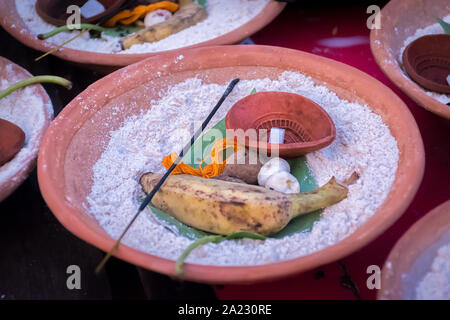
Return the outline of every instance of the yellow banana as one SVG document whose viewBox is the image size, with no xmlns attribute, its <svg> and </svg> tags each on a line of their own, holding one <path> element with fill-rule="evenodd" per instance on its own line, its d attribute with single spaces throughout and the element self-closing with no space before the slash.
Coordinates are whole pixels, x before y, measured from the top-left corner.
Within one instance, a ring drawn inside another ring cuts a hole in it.
<svg viewBox="0 0 450 320">
<path fill-rule="evenodd" d="M 152 205 L 188 225 L 207 232 L 224 235 L 247 231 L 264 235 L 271 235 L 281 230 L 294 218 L 300 215 L 330 206 L 347 197 L 348 188 L 340 184 L 333 178 L 325 185 L 311 192 L 294 194 L 284 194 L 258 186 L 198 177 L 189 175 L 171 175 L 153 198 Z M 163 175 L 149 173 L 142 176 L 140 182 L 145 192 L 150 192 Z"/>
</svg>

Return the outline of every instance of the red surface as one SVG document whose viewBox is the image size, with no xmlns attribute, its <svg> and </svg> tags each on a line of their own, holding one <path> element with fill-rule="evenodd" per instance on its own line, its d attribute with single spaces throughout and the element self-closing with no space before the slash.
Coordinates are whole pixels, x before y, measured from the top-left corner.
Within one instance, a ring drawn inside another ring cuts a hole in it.
<svg viewBox="0 0 450 320">
<path fill-rule="evenodd" d="M 345 265 L 349 275 L 358 288 L 362 299 L 376 299 L 377 289 L 369 290 L 365 284 L 369 276 L 366 272 L 367 266 L 374 265 L 382 267 L 388 254 L 396 242 L 411 225 L 432 209 L 450 198 L 450 123 L 421 108 L 398 89 L 390 82 L 377 65 L 370 50 L 369 41 L 370 30 L 366 27 L 366 20 L 369 16 L 366 12 L 367 5 L 358 7 L 325 9 L 323 8 L 303 10 L 289 6 L 272 24 L 251 38 L 257 44 L 272 45 L 296 49 L 327 57 L 353 66 L 373 76 L 391 88 L 408 106 L 417 121 L 424 141 L 426 156 L 426 166 L 424 179 L 418 192 L 411 205 L 400 219 L 380 237 L 361 250 L 343 259 L 341 265 L 336 262 L 300 275 L 274 282 L 261 284 L 218 287 L 216 291 L 219 299 L 357 299 L 353 292 L 341 284 L 341 278 L 344 274 L 342 266 Z M 318 41 L 325 38 L 350 37 L 362 37 L 362 44 L 346 47 L 333 48 L 320 45 Z M 323 278 L 318 274 L 323 272 Z"/>
</svg>

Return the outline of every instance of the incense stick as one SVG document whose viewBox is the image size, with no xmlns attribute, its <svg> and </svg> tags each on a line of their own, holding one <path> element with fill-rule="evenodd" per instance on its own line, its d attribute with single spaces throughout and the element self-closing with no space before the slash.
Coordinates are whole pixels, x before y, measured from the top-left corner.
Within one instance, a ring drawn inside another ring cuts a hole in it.
<svg viewBox="0 0 450 320">
<path fill-rule="evenodd" d="M 201 134 L 217 111 L 234 88 L 241 79 L 233 79 L 230 83 L 222 96 L 216 105 L 202 124 L 202 125 L 191 138 L 189 142 L 181 151 L 176 159 L 172 165 L 147 196 L 143 201 L 140 206 L 137 212 L 126 227 L 120 236 L 115 242 L 113 246 L 107 253 L 103 259 L 97 267 L 95 271 L 98 274 L 102 269 L 106 263 L 117 249 L 122 239 L 135 221 L 143 210 L 147 207 L 152 200 L 155 195 L 159 190 L 165 181 L 169 176 L 182 159 L 184 154 L 187 153 L 197 139 Z"/>
<path fill-rule="evenodd" d="M 35 63 L 36 62 L 49 55 L 57 51 L 63 47 L 67 44 L 71 42 L 77 38 L 83 35 L 91 29 L 86 29 L 74 37 L 66 41 L 54 48 L 40 56 L 35 59 Z"/>
</svg>

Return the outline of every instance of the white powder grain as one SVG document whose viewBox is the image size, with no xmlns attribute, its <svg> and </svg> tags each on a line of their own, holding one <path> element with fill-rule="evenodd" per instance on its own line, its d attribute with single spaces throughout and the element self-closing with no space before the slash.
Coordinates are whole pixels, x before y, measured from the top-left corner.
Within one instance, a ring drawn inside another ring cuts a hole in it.
<svg viewBox="0 0 450 320">
<path fill-rule="evenodd" d="M 417 39 L 426 35 L 437 34 L 444 34 L 444 31 L 442 27 L 438 22 L 434 24 L 426 27 L 422 29 L 417 29 L 416 32 L 405 40 L 403 46 L 400 51 L 399 60 L 403 64 L 403 53 L 406 48 L 409 44 Z M 426 94 L 444 104 L 450 103 L 450 95 L 431 91 L 424 89 Z M 447 15 L 443 20 L 450 23 L 450 15 Z M 405 76 L 412 81 L 404 69 L 403 66 L 401 66 Z"/>
<path fill-rule="evenodd" d="M 308 97 L 320 105 L 330 114 L 336 125 L 337 138 L 330 146 L 307 156 L 308 163 L 319 184 L 324 184 L 333 176 L 342 180 L 355 171 L 361 176 L 355 185 L 350 186 L 348 198 L 325 210 L 320 221 L 316 222 L 311 232 L 302 232 L 280 239 L 269 239 L 264 242 L 246 239 L 206 245 L 194 250 L 187 261 L 209 265 L 257 265 L 304 256 L 336 243 L 349 235 L 370 218 L 385 199 L 394 180 L 398 162 L 398 150 L 396 141 L 383 121 L 366 106 L 340 99 L 324 86 L 315 85 L 311 78 L 295 72 L 285 71 L 276 81 L 268 78 L 253 80 L 242 80 L 227 99 L 212 121 L 213 124 L 225 117 L 226 113 L 233 104 L 250 93 L 254 87 L 258 91 L 280 91 L 296 93 Z M 107 147 L 93 168 L 93 183 L 87 206 L 90 212 L 112 238 L 117 238 L 135 213 L 144 194 L 138 182 L 141 175 L 146 172 L 165 172 L 160 162 L 163 157 L 174 151 L 178 153 L 190 137 L 191 127 L 200 123 L 207 115 L 225 90 L 226 85 L 204 84 L 199 78 L 191 78 L 169 88 L 162 93 L 160 101 L 148 101 L 152 111 L 144 111 L 127 119 L 119 129 L 111 132 Z M 192 241 L 169 231 L 147 209 L 132 226 L 123 240 L 125 244 L 153 255 L 175 260 Z"/>
<path fill-rule="evenodd" d="M 21 128 L 26 133 L 25 145 L 12 160 L 0 167 L 0 184 L 5 182 L 20 171 L 24 164 L 24 160 L 38 151 L 38 144 L 34 143 L 38 136 L 45 122 L 46 116 L 46 112 L 53 112 L 52 106 L 48 104 L 43 108 L 44 101 L 41 96 L 35 94 L 33 87 L 27 87 L 14 92 L 8 96 L 0 100 L 0 118 L 10 121 Z M 13 71 L 11 63 L 0 68 L 0 91 L 5 89 L 16 82 L 28 77 L 24 75 L 19 75 Z"/>
<path fill-rule="evenodd" d="M 450 300 L 450 244 L 443 246 L 438 249 L 437 255 L 432 262 L 431 269 L 424 277 L 416 289 L 416 298 L 422 300 Z"/>
<path fill-rule="evenodd" d="M 209 16 L 203 21 L 193 26 L 154 43 L 137 44 L 126 50 L 122 50 L 120 42 L 121 38 L 102 35 L 102 39 L 91 39 L 87 33 L 67 44 L 65 47 L 80 50 L 104 53 L 147 53 L 180 48 L 213 39 L 230 32 L 243 25 L 258 15 L 269 2 L 271 0 L 208 0 L 206 7 Z M 25 23 L 29 30 L 24 32 L 30 32 L 34 34 L 47 33 L 56 27 L 45 22 L 37 13 L 35 9 L 36 0 L 16 0 L 17 11 Z M 76 31 L 73 33 L 63 32 L 46 40 L 55 44 L 60 44 L 74 37 Z"/>
</svg>

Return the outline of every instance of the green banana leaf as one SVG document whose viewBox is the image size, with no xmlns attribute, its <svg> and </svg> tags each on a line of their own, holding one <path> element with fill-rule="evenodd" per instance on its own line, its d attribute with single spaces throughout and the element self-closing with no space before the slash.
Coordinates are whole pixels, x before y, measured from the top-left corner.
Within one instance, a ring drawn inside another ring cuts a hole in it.
<svg viewBox="0 0 450 320">
<path fill-rule="evenodd" d="M 446 34 L 450 34 L 450 24 L 439 18 L 437 18 L 437 20 L 444 30 L 444 31 Z"/>
<path fill-rule="evenodd" d="M 225 121 L 221 120 L 212 128 L 196 140 L 192 148 L 193 152 L 189 153 L 183 157 L 183 162 L 197 168 L 200 159 L 195 159 L 194 154 L 200 154 L 194 150 L 202 150 L 203 157 L 210 154 L 210 150 L 215 141 L 218 137 L 211 133 L 213 129 L 217 133 L 221 133 L 224 138 L 226 132 Z M 184 224 L 167 214 L 153 207 L 151 207 L 156 217 L 159 219 L 175 233 L 190 239 L 195 240 L 212 234 L 191 227 Z M 320 219 L 322 210 L 318 210 L 298 217 L 292 220 L 284 229 L 269 237 L 278 239 L 300 232 L 306 232 L 311 230 L 314 223 Z M 288 160 L 291 167 L 291 173 L 298 179 L 302 192 L 307 192 L 316 189 L 318 186 L 314 178 L 307 165 L 306 157 L 305 156 L 294 159 Z"/>
<path fill-rule="evenodd" d="M 184 224 L 171 216 L 160 210 L 151 205 L 150 206 L 153 213 L 162 223 L 164 225 L 170 230 L 176 234 L 183 236 L 191 240 L 195 240 L 206 236 L 211 235 L 211 233 L 205 232 L 191 227 Z"/>
<path fill-rule="evenodd" d="M 198 4 L 204 7 L 206 7 L 206 4 L 207 0 L 196 0 Z"/>
<path fill-rule="evenodd" d="M 109 36 L 114 37 L 125 37 L 129 35 L 139 31 L 143 29 L 143 27 L 135 26 L 120 25 L 115 27 L 109 28 L 103 28 L 103 31 L 94 30 L 90 30 L 90 37 L 93 38 L 101 38 L 102 33 Z"/>
<path fill-rule="evenodd" d="M 124 37 L 128 35 L 132 34 L 143 29 L 143 27 L 121 25 L 120 25 L 119 26 L 112 28 L 105 28 L 105 31 L 103 31 L 104 34 L 109 36 L 116 37 Z"/>
</svg>

